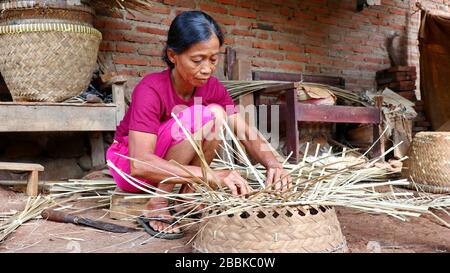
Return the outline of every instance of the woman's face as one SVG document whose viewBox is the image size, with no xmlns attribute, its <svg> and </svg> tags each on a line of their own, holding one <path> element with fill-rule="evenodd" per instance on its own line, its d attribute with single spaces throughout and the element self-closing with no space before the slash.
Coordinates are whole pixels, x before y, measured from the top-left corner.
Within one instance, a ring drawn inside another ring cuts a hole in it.
<svg viewBox="0 0 450 273">
<path fill-rule="evenodd" d="M 187 50 L 180 54 L 176 54 L 170 49 L 168 49 L 168 55 L 169 59 L 175 66 L 175 72 L 183 79 L 185 83 L 195 87 L 199 87 L 205 84 L 214 72 L 219 61 L 220 43 L 216 35 L 212 34 L 209 40 L 197 43 L 193 45 Z"/>
</svg>

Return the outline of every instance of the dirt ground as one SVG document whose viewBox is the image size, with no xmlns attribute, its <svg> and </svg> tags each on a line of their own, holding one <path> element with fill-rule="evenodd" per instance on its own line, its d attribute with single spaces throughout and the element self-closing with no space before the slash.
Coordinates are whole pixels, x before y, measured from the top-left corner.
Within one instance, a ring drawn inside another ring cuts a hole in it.
<svg viewBox="0 0 450 273">
<path fill-rule="evenodd" d="M 33 253 L 62 252 L 76 252 L 89 253 L 98 252 L 107 253 L 112 252 L 117 253 L 124 252 L 128 253 L 181 252 L 192 252 L 191 246 L 186 244 L 195 233 L 195 229 L 187 230 L 186 235 L 183 239 L 171 241 L 151 238 L 142 230 L 123 234 L 106 232 L 90 228 L 68 224 L 51 222 L 43 220 L 33 220 L 21 226 L 0 245 L 0 252 L 29 252 Z M 395 218 L 383 215 L 373 215 L 345 208 L 337 208 L 337 214 L 345 237 L 347 241 L 350 252 L 414 252 L 427 253 L 450 252 L 450 229 L 442 225 L 430 216 L 423 216 L 419 218 L 410 218 L 410 222 L 403 222 Z M 26 198 L 23 194 L 0 188 L 0 212 L 8 212 L 12 210 L 21 210 L 25 203 Z M 137 227 L 134 222 L 110 220 L 108 213 L 100 209 L 96 209 L 82 214 L 82 216 L 123 225 Z M 437 214 L 450 223 L 450 217 L 442 213 Z"/>
</svg>

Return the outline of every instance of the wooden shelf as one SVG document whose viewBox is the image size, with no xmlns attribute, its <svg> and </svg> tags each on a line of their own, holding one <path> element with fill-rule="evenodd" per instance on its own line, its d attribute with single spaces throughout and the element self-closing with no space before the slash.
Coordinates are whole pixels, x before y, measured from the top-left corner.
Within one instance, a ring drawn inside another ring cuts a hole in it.
<svg viewBox="0 0 450 273">
<path fill-rule="evenodd" d="M 124 96 L 126 80 L 121 76 L 119 76 L 109 82 L 112 86 L 113 102 L 108 104 L 72 103 L 6 102 L 0 102 L 0 132 L 54 132 L 81 131 L 90 132 L 91 154 L 94 167 L 106 164 L 103 143 L 102 131 L 115 131 L 117 126 L 122 119 L 125 113 L 125 96 Z"/>
<path fill-rule="evenodd" d="M 0 132 L 32 132 L 55 131 L 114 131 L 118 122 L 116 115 L 117 104 L 77 104 L 21 103 L 2 102 L 0 105 L 0 117 L 2 121 L 0 124 Z"/>
</svg>

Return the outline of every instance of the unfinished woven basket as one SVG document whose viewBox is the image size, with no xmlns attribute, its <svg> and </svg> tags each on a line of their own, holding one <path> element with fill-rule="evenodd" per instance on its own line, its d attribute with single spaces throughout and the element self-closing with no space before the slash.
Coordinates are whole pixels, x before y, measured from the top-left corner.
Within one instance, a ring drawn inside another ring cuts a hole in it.
<svg viewBox="0 0 450 273">
<path fill-rule="evenodd" d="M 342 233 L 334 208 L 322 206 L 318 207 L 300 206 L 298 207 L 287 207 L 275 209 L 261 208 L 246 212 L 239 215 L 227 215 L 209 218 L 203 223 L 193 243 L 194 252 L 209 253 L 289 253 L 325 252 L 348 252 L 345 238 Z M 207 217 L 214 215 L 212 211 Z"/>
<path fill-rule="evenodd" d="M 415 136 L 409 149 L 408 156 L 409 157 L 404 163 L 402 171 L 402 175 L 406 178 L 411 179 L 421 189 L 428 192 L 437 193 L 450 193 L 450 132 L 418 132 Z M 416 189 L 412 184 L 410 188 Z"/>
<path fill-rule="evenodd" d="M 10 91 L 14 101 L 59 102 L 78 95 L 88 87 L 95 68 L 99 46 L 102 36 L 100 32 L 93 28 L 80 25 L 47 23 L 49 24 L 33 24 L 0 26 L 0 71 Z"/>
<path fill-rule="evenodd" d="M 77 5 L 70 4 L 66 1 L 3 1 L 0 5 L 0 24 L 3 25 L 30 23 L 41 23 L 38 21 L 42 19 L 49 20 L 57 20 L 63 23 L 70 23 L 81 24 L 89 26 L 92 26 L 94 17 L 94 10 L 89 6 L 83 4 Z"/>
</svg>

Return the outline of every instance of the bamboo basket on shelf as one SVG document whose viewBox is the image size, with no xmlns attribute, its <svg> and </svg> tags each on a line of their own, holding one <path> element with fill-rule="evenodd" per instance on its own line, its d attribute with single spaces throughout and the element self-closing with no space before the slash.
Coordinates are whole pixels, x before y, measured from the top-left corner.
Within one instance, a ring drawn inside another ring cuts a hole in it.
<svg viewBox="0 0 450 273">
<path fill-rule="evenodd" d="M 58 102 L 80 94 L 88 87 L 96 65 L 98 51 L 102 36 L 100 32 L 94 28 L 86 26 L 74 24 L 44 23 L 37 24 L 28 24 L 0 26 L 0 71 L 10 91 L 14 101 L 25 101 Z"/>
<path fill-rule="evenodd" d="M 95 12 L 90 6 L 82 3 L 76 5 L 70 2 L 64 0 L 54 1 L 13 1 L 0 1 L 0 25 L 14 25 L 18 24 L 41 23 L 41 19 L 48 20 L 52 20 L 59 23 L 79 24 L 93 27 L 94 16 Z"/>
<path fill-rule="evenodd" d="M 416 187 L 427 192 L 438 193 L 450 193 L 450 132 L 418 132 L 415 136 L 409 149 L 408 156 L 409 158 L 404 162 L 404 166 L 402 170 L 402 174 L 404 177 L 413 181 L 409 188 L 416 189 Z"/>
<path fill-rule="evenodd" d="M 202 224 L 193 244 L 194 252 L 209 253 L 300 253 L 316 252 L 325 253 L 342 253 L 348 251 L 345 238 L 342 233 L 334 208 L 322 206 L 296 206 L 298 207 L 266 208 L 260 208 L 238 214 L 215 216 L 219 211 L 211 212 L 204 217 L 208 219 Z"/>
</svg>

